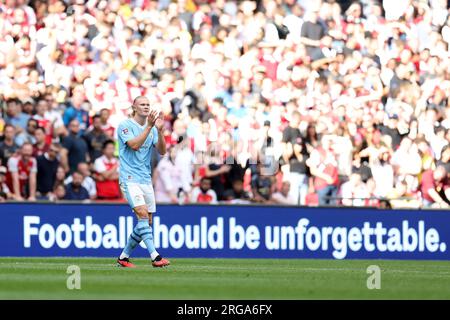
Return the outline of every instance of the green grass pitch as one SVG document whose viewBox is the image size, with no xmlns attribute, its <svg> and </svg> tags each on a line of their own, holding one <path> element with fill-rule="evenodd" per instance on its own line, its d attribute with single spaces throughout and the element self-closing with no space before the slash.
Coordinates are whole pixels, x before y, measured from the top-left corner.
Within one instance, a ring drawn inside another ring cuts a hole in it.
<svg viewBox="0 0 450 320">
<path fill-rule="evenodd" d="M 148 259 L 133 259 L 139 268 L 133 269 L 116 268 L 114 259 L 98 258 L 0 258 L 0 299 L 174 299 L 178 300 L 195 299 L 450 299 L 450 262 L 440 261 L 420 261 L 352 260 L 280 260 L 258 259 L 171 259 L 172 265 L 163 269 L 157 269 L 150 266 Z M 367 285 L 367 269 L 368 265 L 378 265 L 381 270 L 381 289 L 368 290 Z M 66 284 L 68 276 L 67 269 L 71 265 L 78 265 L 81 271 L 81 290 L 68 290 Z"/>
</svg>

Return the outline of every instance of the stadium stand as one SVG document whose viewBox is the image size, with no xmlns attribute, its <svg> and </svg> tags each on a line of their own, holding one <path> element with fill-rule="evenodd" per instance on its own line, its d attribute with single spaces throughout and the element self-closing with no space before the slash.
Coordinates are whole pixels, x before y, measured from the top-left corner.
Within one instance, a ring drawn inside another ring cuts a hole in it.
<svg viewBox="0 0 450 320">
<path fill-rule="evenodd" d="M 128 116 L 133 98 L 139 95 L 149 96 L 154 106 L 163 112 L 166 126 L 165 139 L 172 149 L 163 161 L 156 153 L 153 160 L 156 192 L 166 201 L 174 203 L 197 202 L 264 203 L 425 208 L 432 207 L 449 208 L 450 202 L 450 13 L 448 1 L 387 1 L 365 0 L 361 2 L 273 0 L 252 1 L 136 0 L 41 1 L 5 0 L 0 3 L 0 200 L 59 200 L 64 199 L 121 200 L 117 185 L 118 164 L 108 140 L 116 140 L 116 125 Z"/>
</svg>

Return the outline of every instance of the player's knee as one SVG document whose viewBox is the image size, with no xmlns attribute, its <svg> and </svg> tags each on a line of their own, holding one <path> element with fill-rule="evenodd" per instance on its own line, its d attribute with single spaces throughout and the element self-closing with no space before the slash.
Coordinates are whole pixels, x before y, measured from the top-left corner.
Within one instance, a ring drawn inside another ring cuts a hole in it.
<svg viewBox="0 0 450 320">
<path fill-rule="evenodd" d="M 145 207 L 138 207 L 134 209 L 135 212 L 139 219 L 148 219 L 149 217 L 147 210 Z"/>
</svg>

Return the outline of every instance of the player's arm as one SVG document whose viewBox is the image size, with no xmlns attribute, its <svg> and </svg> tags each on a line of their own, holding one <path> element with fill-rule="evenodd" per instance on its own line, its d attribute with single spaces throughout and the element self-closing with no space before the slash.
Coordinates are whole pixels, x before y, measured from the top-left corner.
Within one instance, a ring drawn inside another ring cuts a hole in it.
<svg viewBox="0 0 450 320">
<path fill-rule="evenodd" d="M 36 172 L 32 172 L 30 173 L 29 184 L 29 200 L 33 201 L 36 200 L 37 179 L 37 174 Z"/>
<path fill-rule="evenodd" d="M 147 126 L 142 133 L 137 136 L 133 138 L 128 140 L 126 143 L 132 150 L 137 151 L 138 151 L 141 146 L 143 145 L 151 131 L 153 126 L 154 126 L 158 116 L 158 112 L 156 110 L 152 110 L 149 115 L 147 119 Z"/>
<path fill-rule="evenodd" d="M 136 151 L 140 150 L 139 149 L 143 144 L 147 138 L 152 129 L 152 127 L 146 127 L 143 132 L 136 137 L 129 140 L 125 143 L 133 150 Z"/>
</svg>

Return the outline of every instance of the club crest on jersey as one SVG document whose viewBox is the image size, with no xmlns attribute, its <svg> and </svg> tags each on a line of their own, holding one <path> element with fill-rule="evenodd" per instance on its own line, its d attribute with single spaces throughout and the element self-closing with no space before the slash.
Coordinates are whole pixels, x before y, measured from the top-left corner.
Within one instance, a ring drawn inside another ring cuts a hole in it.
<svg viewBox="0 0 450 320">
<path fill-rule="evenodd" d="M 129 129 L 125 128 L 122 130 L 122 134 L 126 134 L 124 135 L 128 134 L 128 130 Z"/>
</svg>

